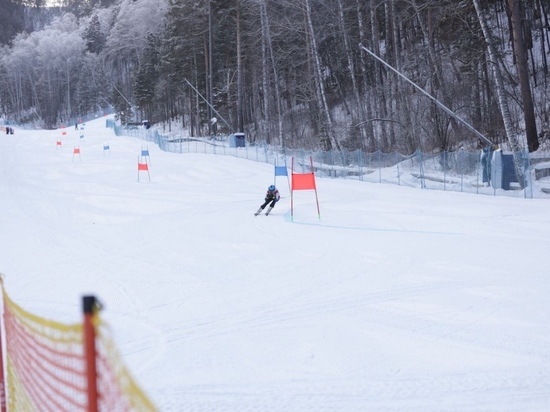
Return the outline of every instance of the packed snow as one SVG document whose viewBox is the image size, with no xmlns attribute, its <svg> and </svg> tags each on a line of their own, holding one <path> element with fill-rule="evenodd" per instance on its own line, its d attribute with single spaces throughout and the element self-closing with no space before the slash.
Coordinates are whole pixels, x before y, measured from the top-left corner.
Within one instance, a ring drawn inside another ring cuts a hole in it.
<svg viewBox="0 0 550 412">
<path fill-rule="evenodd" d="M 85 124 L 85 130 L 26 130 L 16 127 L 14 135 L 0 135 L 0 267 L 7 292 L 14 301 L 32 313 L 66 323 L 81 321 L 81 295 L 94 294 L 103 304 L 102 317 L 111 325 L 117 346 L 134 378 L 161 411 L 267 411 L 271 412 L 334 411 L 550 411 L 550 276 L 548 253 L 550 234 L 550 201 L 437 191 L 340 179 L 317 178 L 320 217 L 313 191 L 295 192 L 293 220 L 288 180 L 278 175 L 276 182 L 282 197 L 270 216 L 253 216 L 274 178 L 274 165 L 220 155 L 167 153 L 143 139 L 116 137 L 101 118 Z M 148 149 L 148 173 L 137 166 L 144 143 Z"/>
</svg>

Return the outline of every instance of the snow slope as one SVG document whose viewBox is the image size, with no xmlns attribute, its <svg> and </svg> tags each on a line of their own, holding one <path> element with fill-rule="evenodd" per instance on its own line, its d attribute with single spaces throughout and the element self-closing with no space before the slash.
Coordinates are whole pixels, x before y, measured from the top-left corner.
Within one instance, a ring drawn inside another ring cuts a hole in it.
<svg viewBox="0 0 550 412">
<path fill-rule="evenodd" d="M 62 131 L 16 130 L 14 135 L 0 135 L 0 272 L 5 273 L 5 287 L 12 298 L 27 310 L 63 322 L 80 321 L 80 296 L 94 293 L 104 304 L 103 316 L 110 324 L 124 360 L 138 382 L 162 411 L 546 411 L 550 410 L 550 316 L 548 248 L 550 237 L 550 203 L 542 199 L 508 198 L 426 190 L 338 179 L 317 179 L 321 219 L 317 215 L 314 192 L 296 192 L 294 223 L 290 218 L 290 196 L 286 179 L 277 181 L 283 198 L 269 217 L 253 215 L 273 177 L 273 165 L 217 155 L 167 153 L 148 143 L 151 182 L 142 170 L 138 183 L 137 161 L 144 141 L 114 136 L 102 118 L 86 124 L 83 140 L 69 127 L 61 148 L 55 145 Z M 81 156 L 72 153 L 78 144 Z"/>
</svg>

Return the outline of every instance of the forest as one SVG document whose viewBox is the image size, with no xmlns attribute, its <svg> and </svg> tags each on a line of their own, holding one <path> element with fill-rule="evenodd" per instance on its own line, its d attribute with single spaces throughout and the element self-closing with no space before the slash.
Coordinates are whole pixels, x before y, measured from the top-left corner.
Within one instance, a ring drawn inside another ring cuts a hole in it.
<svg viewBox="0 0 550 412">
<path fill-rule="evenodd" d="M 259 141 L 282 147 L 327 150 L 354 150 L 411 153 L 419 149 L 430 152 L 477 149 L 488 144 L 508 145 L 509 149 L 534 151 L 548 146 L 550 99 L 548 57 L 550 50 L 549 0 L 57 0 L 4 0 L 0 6 L 0 118 L 10 122 L 53 128 L 73 123 L 81 116 L 112 107 L 123 125 L 146 120 L 166 131 L 183 127 L 192 136 L 209 136 L 243 132 L 250 143 Z"/>
</svg>

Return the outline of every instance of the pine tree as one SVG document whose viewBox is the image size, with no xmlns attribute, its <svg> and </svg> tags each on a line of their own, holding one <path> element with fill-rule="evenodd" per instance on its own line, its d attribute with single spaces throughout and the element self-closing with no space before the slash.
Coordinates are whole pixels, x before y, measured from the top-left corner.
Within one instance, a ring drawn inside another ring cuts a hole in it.
<svg viewBox="0 0 550 412">
<path fill-rule="evenodd" d="M 147 40 L 147 45 L 143 55 L 141 67 L 137 73 L 134 88 L 134 96 L 137 103 L 141 110 L 149 120 L 152 120 L 152 109 L 155 96 L 155 88 L 158 78 L 158 72 L 157 68 L 159 60 L 159 41 L 158 37 L 150 33 Z"/>
<path fill-rule="evenodd" d="M 97 90 L 98 90 L 89 59 L 84 61 L 80 71 L 77 92 L 77 112 L 82 115 L 94 110 L 94 107 L 98 99 L 97 96 Z"/>
<path fill-rule="evenodd" d="M 86 42 L 86 46 L 88 51 L 92 53 L 99 54 L 103 49 L 105 45 L 106 38 L 102 31 L 98 16 L 97 14 L 94 14 L 91 19 L 89 25 L 86 30 L 84 34 L 84 38 Z"/>
</svg>

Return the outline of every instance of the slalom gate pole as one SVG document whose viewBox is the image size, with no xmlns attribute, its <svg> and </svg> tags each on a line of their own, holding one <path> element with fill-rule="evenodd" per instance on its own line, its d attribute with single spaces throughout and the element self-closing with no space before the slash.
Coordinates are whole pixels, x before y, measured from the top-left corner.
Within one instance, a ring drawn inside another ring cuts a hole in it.
<svg viewBox="0 0 550 412">
<path fill-rule="evenodd" d="M 319 221 L 321 219 L 320 214 L 320 209 L 319 204 L 317 191 L 315 177 L 314 168 L 313 163 L 311 155 L 310 158 L 311 170 L 313 177 L 313 181 L 315 193 L 317 208 Z"/>
<path fill-rule="evenodd" d="M 85 353 L 86 369 L 87 391 L 87 412 L 98 412 L 97 370 L 96 361 L 96 346 L 95 341 L 96 337 L 94 323 L 94 316 L 95 312 L 98 308 L 97 299 L 93 296 L 83 296 L 84 329 L 84 339 Z"/>
<path fill-rule="evenodd" d="M 293 187 L 292 185 L 291 190 L 291 222 L 293 222 Z M 294 174 L 294 157 L 292 157 L 291 167 L 291 171 L 292 177 Z M 293 183 L 291 184 L 293 185 Z"/>
</svg>

